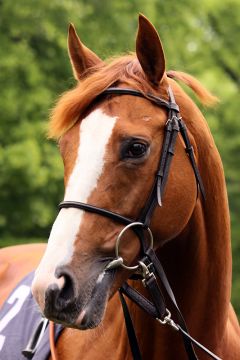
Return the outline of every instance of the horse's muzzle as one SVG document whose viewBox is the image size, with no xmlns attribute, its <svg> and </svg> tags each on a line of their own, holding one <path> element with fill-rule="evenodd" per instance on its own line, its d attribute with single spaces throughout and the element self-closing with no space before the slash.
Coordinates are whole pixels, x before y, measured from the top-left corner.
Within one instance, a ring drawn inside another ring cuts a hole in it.
<svg viewBox="0 0 240 360">
<path fill-rule="evenodd" d="M 63 324 L 65 326 L 81 329 L 87 329 L 95 327 L 100 323 L 103 317 L 110 291 L 114 278 L 114 271 L 103 271 L 99 274 L 94 276 L 78 286 L 79 282 L 74 275 L 67 269 L 59 269 L 55 272 L 58 278 L 56 283 L 53 283 L 48 286 L 45 292 L 45 299 L 44 306 L 40 306 L 45 317 L 55 322 Z"/>
</svg>

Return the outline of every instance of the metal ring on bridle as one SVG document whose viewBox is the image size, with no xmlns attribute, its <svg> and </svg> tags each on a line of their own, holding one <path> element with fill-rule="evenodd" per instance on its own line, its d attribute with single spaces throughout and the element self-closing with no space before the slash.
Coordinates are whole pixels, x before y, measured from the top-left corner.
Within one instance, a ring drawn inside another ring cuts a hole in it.
<svg viewBox="0 0 240 360">
<path fill-rule="evenodd" d="M 140 226 L 145 228 L 145 226 L 143 223 L 139 222 L 135 222 L 131 223 L 122 229 L 118 236 L 116 240 L 115 249 L 116 258 L 119 258 L 119 249 L 120 241 L 124 233 L 130 228 L 136 226 Z M 148 233 L 149 237 L 150 245 L 149 243 L 149 248 L 153 248 L 153 236 L 151 231 L 150 228 L 147 227 L 146 229 Z M 139 268 L 139 264 L 134 266 L 128 266 L 123 263 L 119 266 L 121 266 L 126 269 L 131 270 L 136 270 Z"/>
</svg>

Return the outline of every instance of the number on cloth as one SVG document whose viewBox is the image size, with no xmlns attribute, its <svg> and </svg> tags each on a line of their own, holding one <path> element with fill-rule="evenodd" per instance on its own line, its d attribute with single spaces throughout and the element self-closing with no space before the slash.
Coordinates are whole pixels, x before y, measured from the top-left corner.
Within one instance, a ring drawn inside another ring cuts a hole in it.
<svg viewBox="0 0 240 360">
<path fill-rule="evenodd" d="M 0 321 L 0 333 L 1 333 L 11 320 L 18 314 L 30 292 L 30 287 L 25 285 L 21 285 L 14 291 L 7 301 L 8 304 L 13 305 L 11 308 L 4 316 Z M 2 350 L 5 340 L 5 336 L 0 334 L 0 351 Z"/>
</svg>

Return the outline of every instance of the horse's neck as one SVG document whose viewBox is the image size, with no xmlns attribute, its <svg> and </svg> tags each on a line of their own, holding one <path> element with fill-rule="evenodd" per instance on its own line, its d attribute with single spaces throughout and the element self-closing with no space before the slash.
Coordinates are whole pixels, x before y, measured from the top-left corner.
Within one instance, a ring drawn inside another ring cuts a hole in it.
<svg viewBox="0 0 240 360">
<path fill-rule="evenodd" d="M 222 170 L 212 180 L 206 179 L 208 197 L 205 203 L 198 199 L 192 216 L 187 226 L 181 234 L 158 251 L 158 256 L 162 263 L 190 332 L 196 339 L 214 351 L 221 354 L 221 347 L 226 337 L 226 330 L 229 313 L 229 308 L 231 284 L 231 258 L 229 213 L 224 180 Z M 176 334 L 171 329 L 164 331 L 156 321 L 146 332 L 156 339 L 154 346 L 156 352 L 167 358 L 174 358 L 178 352 L 177 359 L 186 358 L 176 349 L 181 349 L 182 345 L 172 347 L 172 343 L 176 344 Z M 149 348 L 147 337 L 144 347 Z M 144 320 L 139 326 L 145 329 Z M 216 194 L 217 188 L 219 192 Z"/>
<path fill-rule="evenodd" d="M 162 263 L 178 303 L 192 336 L 217 353 L 221 354 L 221 346 L 225 336 L 229 310 L 231 275 L 231 262 L 229 232 L 228 211 L 226 202 L 221 204 L 223 210 L 218 212 L 215 208 L 215 214 L 203 210 L 200 201 L 196 206 L 195 210 L 187 227 L 181 235 L 158 251 L 158 256 Z M 131 305 L 137 332 L 141 337 L 141 344 L 145 358 L 155 359 L 155 357 L 185 359 L 186 355 L 183 348 L 181 336 L 170 328 L 164 328 L 157 322 L 152 321 L 139 310 L 134 309 L 135 305 Z M 224 218 L 221 211 L 225 212 Z"/>
<path fill-rule="evenodd" d="M 196 208 L 190 222 L 182 235 L 162 249 L 160 256 L 176 297 L 192 333 L 201 338 L 202 336 L 207 338 L 212 331 L 211 341 L 214 341 L 215 336 L 218 343 L 226 324 L 229 308 L 231 281 L 231 261 L 229 231 L 229 224 L 226 220 L 228 217 L 228 212 L 223 213 L 219 212 L 214 207 L 215 215 L 207 211 L 203 213 L 201 204 L 199 203 Z"/>
</svg>

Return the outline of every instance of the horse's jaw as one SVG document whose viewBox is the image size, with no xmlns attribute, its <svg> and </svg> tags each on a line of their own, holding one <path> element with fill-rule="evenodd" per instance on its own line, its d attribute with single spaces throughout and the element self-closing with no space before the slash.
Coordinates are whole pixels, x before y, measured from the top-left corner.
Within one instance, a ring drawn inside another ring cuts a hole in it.
<svg viewBox="0 0 240 360">
<path fill-rule="evenodd" d="M 100 274 L 90 296 L 89 300 L 80 313 L 75 323 L 75 327 L 79 329 L 84 330 L 97 327 L 103 319 L 107 304 L 111 291 L 111 286 L 113 282 L 113 276 L 108 272 L 104 272 Z"/>
</svg>

